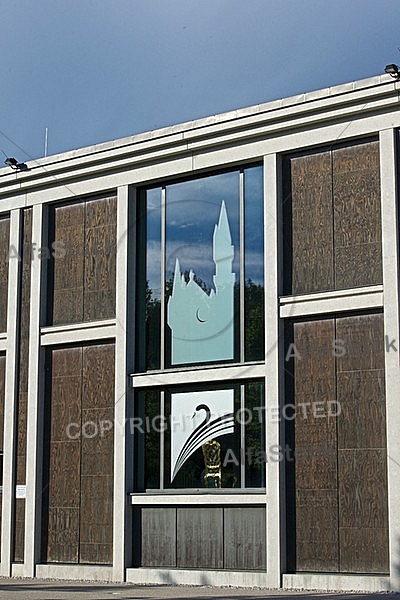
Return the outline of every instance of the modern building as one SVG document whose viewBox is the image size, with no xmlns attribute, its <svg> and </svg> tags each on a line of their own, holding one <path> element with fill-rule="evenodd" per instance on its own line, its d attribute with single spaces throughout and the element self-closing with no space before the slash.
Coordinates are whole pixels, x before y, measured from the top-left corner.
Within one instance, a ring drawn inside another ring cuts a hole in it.
<svg viewBox="0 0 400 600">
<path fill-rule="evenodd" d="M 398 182 L 399 81 L 386 74 L 33 161 L 23 170 L 14 164 L 0 169 L 0 435 L 2 455 L 1 575 L 96 579 L 148 583 L 179 583 L 345 590 L 400 590 L 400 380 Z"/>
</svg>

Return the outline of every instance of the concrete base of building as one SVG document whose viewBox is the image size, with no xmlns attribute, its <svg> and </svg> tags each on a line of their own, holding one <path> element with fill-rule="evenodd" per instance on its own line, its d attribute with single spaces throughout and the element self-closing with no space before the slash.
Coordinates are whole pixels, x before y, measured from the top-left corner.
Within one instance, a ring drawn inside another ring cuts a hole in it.
<svg viewBox="0 0 400 600">
<path fill-rule="evenodd" d="M 385 592 L 397 590 L 391 590 L 389 577 L 381 576 L 354 575 L 307 573 L 302 574 L 286 574 L 282 576 L 282 587 L 286 590 L 300 590 L 337 591 Z"/>
<path fill-rule="evenodd" d="M 113 570 L 111 566 L 72 565 L 68 564 L 42 564 L 36 566 L 36 577 L 43 579 L 60 579 L 77 580 L 100 581 L 113 581 Z"/>
<path fill-rule="evenodd" d="M 256 587 L 272 589 L 278 589 L 276 585 L 271 584 L 271 579 L 266 572 L 234 571 L 210 571 L 202 570 L 150 568 L 131 568 L 126 570 L 126 581 L 130 583 L 139 584 L 188 585 L 246 587 Z"/>
</svg>

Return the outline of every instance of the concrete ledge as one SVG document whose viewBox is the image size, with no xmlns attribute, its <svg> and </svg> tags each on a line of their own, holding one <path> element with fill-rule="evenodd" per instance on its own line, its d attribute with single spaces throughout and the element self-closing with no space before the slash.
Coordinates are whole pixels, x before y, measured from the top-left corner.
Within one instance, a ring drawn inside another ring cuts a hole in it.
<svg viewBox="0 0 400 600">
<path fill-rule="evenodd" d="M 390 580 L 389 576 L 376 576 L 362 575 L 320 574 L 308 573 L 310 574 L 287 574 L 283 575 L 282 585 L 285 590 L 300 590 L 337 591 L 354 591 L 371 592 L 394 591 L 390 587 Z"/>
<path fill-rule="evenodd" d="M 265 587 L 273 590 L 273 586 L 266 572 L 242 571 L 213 571 L 178 569 L 173 569 L 131 568 L 126 570 L 126 581 L 130 583 L 139 584 L 156 584 L 179 585 L 225 586 L 240 587 Z"/>
<path fill-rule="evenodd" d="M 80 565 L 58 564 L 43 564 L 36 566 L 36 577 L 43 579 L 59 579 L 78 580 L 101 581 L 112 581 L 112 576 L 113 570 L 111 566 L 98 566 Z"/>
</svg>

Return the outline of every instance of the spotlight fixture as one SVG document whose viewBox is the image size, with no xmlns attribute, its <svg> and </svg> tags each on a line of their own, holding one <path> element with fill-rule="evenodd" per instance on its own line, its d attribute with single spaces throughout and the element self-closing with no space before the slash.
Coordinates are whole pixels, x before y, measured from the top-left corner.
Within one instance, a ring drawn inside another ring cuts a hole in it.
<svg viewBox="0 0 400 600">
<path fill-rule="evenodd" d="M 396 79 L 399 79 L 400 77 L 399 67 L 395 64 L 387 64 L 385 68 L 385 73 L 392 75 L 390 76 Z"/>
<path fill-rule="evenodd" d="M 20 163 L 13 157 L 6 157 L 4 163 L 8 166 L 15 170 L 24 171 L 28 170 L 28 166 L 24 163 Z"/>
</svg>

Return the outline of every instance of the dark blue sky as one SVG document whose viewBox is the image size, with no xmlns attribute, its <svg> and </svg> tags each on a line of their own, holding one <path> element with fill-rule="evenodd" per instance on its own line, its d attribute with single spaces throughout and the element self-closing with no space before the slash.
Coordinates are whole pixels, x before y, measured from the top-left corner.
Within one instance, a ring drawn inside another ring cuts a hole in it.
<svg viewBox="0 0 400 600">
<path fill-rule="evenodd" d="M 397 0 L 227 0 L 0 0 L 0 149 L 22 161 L 43 156 L 45 127 L 49 128 L 48 153 L 52 154 L 270 100 L 380 74 L 388 62 L 400 62 L 400 4 Z"/>
</svg>

